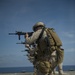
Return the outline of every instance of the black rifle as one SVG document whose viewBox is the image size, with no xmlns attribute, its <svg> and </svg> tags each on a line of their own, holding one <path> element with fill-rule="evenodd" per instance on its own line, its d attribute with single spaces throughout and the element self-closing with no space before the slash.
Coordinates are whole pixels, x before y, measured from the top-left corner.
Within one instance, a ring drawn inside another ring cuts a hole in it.
<svg viewBox="0 0 75 75">
<path fill-rule="evenodd" d="M 15 43 L 18 44 L 27 44 L 25 42 L 21 42 L 19 43 Z"/>
<path fill-rule="evenodd" d="M 22 35 L 26 35 L 24 34 L 28 33 L 29 37 L 30 36 L 34 33 L 32 32 L 24 32 L 16 31 L 16 33 L 9 33 L 9 35 L 18 35 L 20 41 L 20 36 Z"/>
<path fill-rule="evenodd" d="M 21 52 L 25 52 L 26 51 L 28 53 L 30 53 L 28 49 L 24 49 L 26 50 L 22 50 Z"/>
</svg>

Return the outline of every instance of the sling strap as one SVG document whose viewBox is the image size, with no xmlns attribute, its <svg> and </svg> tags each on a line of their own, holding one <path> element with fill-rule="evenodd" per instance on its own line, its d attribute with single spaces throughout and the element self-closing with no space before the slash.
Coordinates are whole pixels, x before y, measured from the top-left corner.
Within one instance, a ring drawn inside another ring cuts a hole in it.
<svg viewBox="0 0 75 75">
<path fill-rule="evenodd" d="M 37 43 L 38 43 L 42 36 L 45 29 L 45 28 L 44 26 L 36 42 Z"/>
</svg>

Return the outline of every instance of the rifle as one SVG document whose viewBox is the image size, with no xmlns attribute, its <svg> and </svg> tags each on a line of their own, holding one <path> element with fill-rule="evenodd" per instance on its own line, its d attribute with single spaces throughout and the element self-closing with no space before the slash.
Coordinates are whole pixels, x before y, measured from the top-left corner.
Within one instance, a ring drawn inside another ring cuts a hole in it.
<svg viewBox="0 0 75 75">
<path fill-rule="evenodd" d="M 27 49 L 23 50 L 20 52 L 24 52 L 29 50 Z"/>
<path fill-rule="evenodd" d="M 22 50 L 21 52 L 25 52 L 26 51 L 28 53 L 30 53 L 28 49 L 24 49 L 26 50 Z"/>
<path fill-rule="evenodd" d="M 32 32 L 25 32 L 17 31 L 14 33 L 9 33 L 9 35 L 18 35 L 19 40 L 20 40 L 20 36 L 22 35 L 26 35 L 24 34 L 28 33 L 29 37 L 30 36 L 34 33 Z"/>
<path fill-rule="evenodd" d="M 19 43 L 15 43 L 18 44 L 27 44 L 25 42 L 21 42 Z"/>
</svg>

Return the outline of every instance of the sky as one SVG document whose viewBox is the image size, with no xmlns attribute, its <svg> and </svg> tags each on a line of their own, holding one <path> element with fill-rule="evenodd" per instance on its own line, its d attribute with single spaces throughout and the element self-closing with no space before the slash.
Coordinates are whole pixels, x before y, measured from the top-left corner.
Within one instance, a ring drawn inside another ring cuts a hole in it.
<svg viewBox="0 0 75 75">
<path fill-rule="evenodd" d="M 58 35 L 62 41 L 63 45 L 62 48 L 64 48 L 64 58 L 63 65 L 75 65 L 75 45 L 74 47 L 75 41 L 75 0 L 0 0 L 0 67 L 21 67 L 32 66 L 32 62 L 31 64 L 27 57 L 27 55 L 26 57 L 27 52 L 23 52 L 21 51 L 26 49 L 24 45 L 18 44 L 20 45 L 16 44 L 18 42 L 25 41 L 24 36 L 21 36 L 21 40 L 18 40 L 18 36 L 16 35 L 9 35 L 9 33 L 15 33 L 15 31 L 18 31 L 29 32 L 33 31 L 32 28 L 35 23 L 40 21 L 45 23 L 46 27 L 49 27 L 54 28 Z"/>
</svg>

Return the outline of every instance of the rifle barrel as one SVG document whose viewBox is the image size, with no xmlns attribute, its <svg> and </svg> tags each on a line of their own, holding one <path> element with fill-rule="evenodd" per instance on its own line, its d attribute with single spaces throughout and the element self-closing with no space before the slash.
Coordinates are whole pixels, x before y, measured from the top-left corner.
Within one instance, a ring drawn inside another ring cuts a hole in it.
<svg viewBox="0 0 75 75">
<path fill-rule="evenodd" d="M 9 33 L 9 35 L 16 35 L 16 33 Z"/>
<path fill-rule="evenodd" d="M 25 44 L 25 42 L 20 42 L 22 43 L 15 43 L 18 44 Z"/>
</svg>

